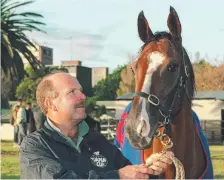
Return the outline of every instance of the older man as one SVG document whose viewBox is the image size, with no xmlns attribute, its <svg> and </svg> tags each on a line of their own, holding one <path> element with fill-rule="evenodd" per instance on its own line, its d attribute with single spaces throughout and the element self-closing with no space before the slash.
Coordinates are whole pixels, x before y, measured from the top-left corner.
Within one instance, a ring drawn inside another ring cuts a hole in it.
<svg viewBox="0 0 224 180">
<path fill-rule="evenodd" d="M 53 179 L 51 178 L 64 179 L 84 178 L 95 179 L 126 179 L 133 178 L 137 179 L 142 178 L 148 178 L 150 173 L 151 174 L 157 175 L 163 172 L 167 165 L 170 161 L 167 159 L 155 163 L 151 168 L 147 168 L 141 165 L 132 165 L 121 153 L 118 148 L 111 144 L 100 134 L 96 132 L 90 131 L 84 120 L 86 116 L 85 105 L 86 96 L 82 93 L 82 88 L 77 80 L 73 77 L 66 73 L 58 73 L 49 75 L 42 79 L 37 88 L 36 95 L 37 101 L 43 112 L 47 117 L 42 129 L 27 136 L 23 141 L 20 151 L 20 156 L 21 178 L 30 179 Z"/>
<path fill-rule="evenodd" d="M 18 145 L 20 145 L 23 140 L 23 139 L 27 134 L 27 121 L 26 112 L 24 108 L 22 106 L 22 100 L 19 100 L 18 103 L 19 108 L 17 112 L 16 119 L 16 123 L 18 127 Z"/>
</svg>

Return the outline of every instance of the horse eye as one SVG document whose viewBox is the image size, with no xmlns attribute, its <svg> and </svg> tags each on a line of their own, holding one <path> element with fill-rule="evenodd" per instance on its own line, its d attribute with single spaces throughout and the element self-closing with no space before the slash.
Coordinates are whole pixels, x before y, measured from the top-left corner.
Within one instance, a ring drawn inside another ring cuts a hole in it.
<svg viewBox="0 0 224 180">
<path fill-rule="evenodd" d="M 169 64 L 167 68 L 169 72 L 176 72 L 178 65 L 179 64 Z"/>
</svg>

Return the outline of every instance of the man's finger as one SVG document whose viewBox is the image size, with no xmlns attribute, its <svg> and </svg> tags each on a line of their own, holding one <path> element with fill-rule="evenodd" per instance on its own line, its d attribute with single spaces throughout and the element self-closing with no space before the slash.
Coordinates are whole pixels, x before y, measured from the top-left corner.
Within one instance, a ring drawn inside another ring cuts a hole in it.
<svg viewBox="0 0 224 180">
<path fill-rule="evenodd" d="M 149 175 L 148 177 L 148 174 L 144 174 L 139 172 L 140 173 L 137 173 L 136 177 L 137 175 L 136 179 L 148 179 Z"/>
<path fill-rule="evenodd" d="M 153 170 L 152 169 L 147 167 L 147 168 L 142 169 L 142 167 L 139 171 L 142 173 L 147 174 L 153 174 Z"/>
<path fill-rule="evenodd" d="M 167 168 L 167 164 L 161 161 L 158 161 L 154 163 L 154 165 L 159 167 L 165 169 Z"/>
<path fill-rule="evenodd" d="M 164 169 L 158 166 L 154 165 L 153 165 L 149 167 L 153 170 L 154 170 L 153 174 L 154 173 L 155 173 L 155 170 L 157 172 L 160 174 L 164 172 Z M 154 174 L 157 175 L 158 175 L 158 174 Z"/>
<path fill-rule="evenodd" d="M 160 175 L 161 173 L 150 168 L 149 168 L 151 171 L 151 173 L 149 174 L 154 175 Z"/>
</svg>

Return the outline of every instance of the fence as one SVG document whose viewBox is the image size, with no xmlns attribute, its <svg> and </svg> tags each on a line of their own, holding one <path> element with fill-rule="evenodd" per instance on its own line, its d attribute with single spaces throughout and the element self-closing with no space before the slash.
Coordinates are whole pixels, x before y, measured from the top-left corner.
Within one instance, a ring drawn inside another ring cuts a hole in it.
<svg viewBox="0 0 224 180">
<path fill-rule="evenodd" d="M 207 139 L 209 144 L 222 144 L 224 141 L 224 119 L 223 121 L 219 120 L 201 120 L 200 123 L 203 131 Z M 105 120 L 101 120 L 100 122 L 101 126 L 101 132 L 109 141 L 113 141 L 115 137 L 116 133 L 116 127 L 119 120 L 120 119 L 109 119 Z"/>
<path fill-rule="evenodd" d="M 103 134 L 109 141 L 113 141 L 115 137 L 116 133 L 116 127 L 119 120 L 120 119 L 108 119 L 106 120 L 101 120 L 100 122 L 101 130 L 101 134 Z"/>
<path fill-rule="evenodd" d="M 209 144 L 222 144 L 224 141 L 224 120 L 201 120 L 200 123 L 203 131 L 207 139 Z"/>
</svg>

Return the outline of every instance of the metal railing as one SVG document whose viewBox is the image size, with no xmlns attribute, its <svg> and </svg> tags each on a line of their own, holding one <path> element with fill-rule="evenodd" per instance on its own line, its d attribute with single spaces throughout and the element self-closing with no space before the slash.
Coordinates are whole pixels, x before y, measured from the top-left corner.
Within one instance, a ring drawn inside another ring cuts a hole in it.
<svg viewBox="0 0 224 180">
<path fill-rule="evenodd" d="M 202 130 L 207 139 L 209 144 L 223 144 L 224 140 L 224 127 L 221 126 L 224 126 L 224 121 L 218 120 L 200 120 L 200 125 L 201 123 Z M 117 124 L 119 121 L 119 119 L 109 119 L 105 120 L 101 120 L 100 122 L 101 128 L 101 132 L 109 141 L 113 141 L 116 135 L 116 130 Z"/>
</svg>

